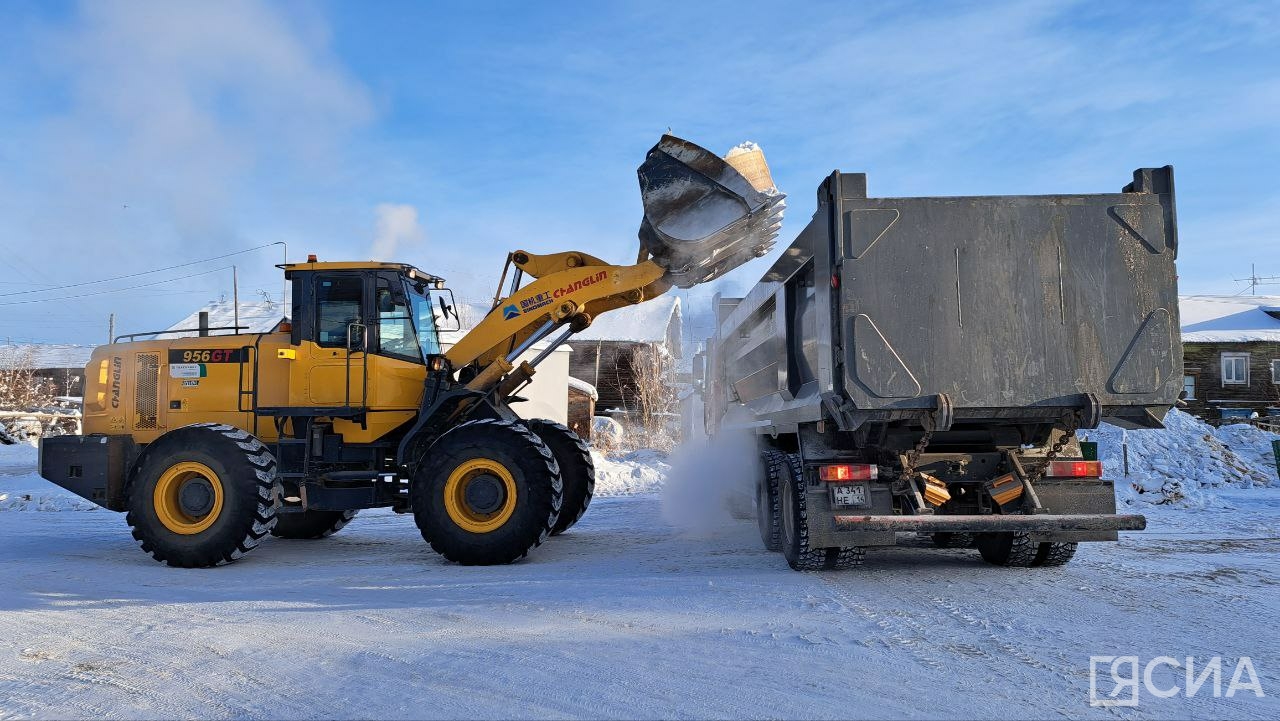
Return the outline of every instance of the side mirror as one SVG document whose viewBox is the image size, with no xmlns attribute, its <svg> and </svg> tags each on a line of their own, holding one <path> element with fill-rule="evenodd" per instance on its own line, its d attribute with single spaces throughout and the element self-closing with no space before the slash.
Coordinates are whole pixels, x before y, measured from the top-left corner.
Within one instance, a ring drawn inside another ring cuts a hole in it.
<svg viewBox="0 0 1280 721">
<path fill-rule="evenodd" d="M 432 313 L 438 330 L 445 331 L 454 331 L 461 330 L 461 322 L 456 307 L 456 303 L 452 290 L 447 288 L 429 290 L 429 296 L 434 297 L 436 302 L 433 306 Z"/>
</svg>

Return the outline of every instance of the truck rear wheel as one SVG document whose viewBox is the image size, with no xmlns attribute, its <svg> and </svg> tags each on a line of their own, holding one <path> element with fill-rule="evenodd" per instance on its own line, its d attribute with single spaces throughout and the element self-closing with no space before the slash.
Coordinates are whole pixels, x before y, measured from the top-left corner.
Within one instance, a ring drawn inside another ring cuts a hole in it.
<svg viewBox="0 0 1280 721">
<path fill-rule="evenodd" d="M 767 551 L 777 551 L 781 549 L 781 536 L 779 512 L 779 489 L 780 479 L 788 472 L 782 467 L 789 462 L 786 454 L 779 451 L 772 450 L 762 453 L 763 475 L 756 483 L 755 506 L 757 523 L 763 545 Z"/>
<path fill-rule="evenodd" d="M 1077 550 L 1078 544 L 1074 542 L 1048 542 L 1041 543 L 1034 566 L 1055 567 L 1065 565 L 1072 560 Z"/>
<path fill-rule="evenodd" d="M 859 547 L 842 548 L 838 547 L 813 548 L 809 546 L 806 488 L 799 456 L 795 454 L 780 454 L 785 461 L 780 464 L 778 493 L 781 534 L 781 550 L 791 568 L 800 571 L 834 570 L 851 568 L 861 565 L 866 549 Z"/>
<path fill-rule="evenodd" d="M 282 513 L 277 515 L 277 523 L 270 533 L 274 536 L 289 539 L 318 539 L 330 536 L 345 527 L 357 514 L 357 510 L 336 511 L 309 510 L 297 513 Z"/>
<path fill-rule="evenodd" d="M 1036 565 L 1040 544 L 1033 542 L 1027 532 L 982 533 L 978 538 L 977 547 L 982 558 L 993 565 L 1013 567 L 1030 567 Z"/>
<path fill-rule="evenodd" d="M 563 486 L 563 499 L 558 519 L 550 535 L 559 535 L 574 525 L 585 513 L 592 499 L 595 485 L 595 470 L 588 446 L 577 434 L 564 425 L 546 419 L 536 419 L 526 422 L 527 427 L 542 440 L 551 451 L 559 467 Z"/>
<path fill-rule="evenodd" d="M 563 488 L 558 463 L 549 447 L 523 424 L 504 420 L 485 419 L 467 422 L 447 432 L 433 443 L 411 481 L 410 492 L 415 521 L 424 539 L 445 559 L 466 565 L 488 565 L 509 563 L 520 559 L 549 536 L 555 525 L 561 508 Z"/>
<path fill-rule="evenodd" d="M 975 534 L 971 533 L 957 532 L 937 532 L 932 534 L 932 540 L 935 546 L 939 548 L 973 548 L 975 541 Z"/>
<path fill-rule="evenodd" d="M 127 521 L 141 548 L 155 559 L 179 567 L 209 567 L 236 560 L 257 546 L 276 524 L 273 490 L 276 480 L 276 460 L 263 443 L 245 431 L 224 424 L 204 423 L 176 429 L 149 445 L 126 491 Z"/>
</svg>

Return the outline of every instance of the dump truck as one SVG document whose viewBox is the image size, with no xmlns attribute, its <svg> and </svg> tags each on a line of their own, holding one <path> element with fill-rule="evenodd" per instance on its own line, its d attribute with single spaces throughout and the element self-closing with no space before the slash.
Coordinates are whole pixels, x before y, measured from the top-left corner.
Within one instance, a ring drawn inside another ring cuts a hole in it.
<svg viewBox="0 0 1280 721">
<path fill-rule="evenodd" d="M 866 549 L 924 536 L 940 547 L 975 547 L 986 561 L 1001 566 L 1059 566 L 1071 560 L 1079 542 L 1117 540 L 1118 532 L 1145 528 L 1143 516 L 1117 513 L 1114 481 L 1107 479 L 1091 444 L 1076 442 L 1076 432 L 1106 421 L 1130 429 L 1157 428 L 1182 391 L 1175 261 L 1177 238 L 1172 167 L 1138 169 L 1119 193 L 972 197 L 869 197 L 866 174 L 834 172 L 819 185 L 815 216 L 744 297 L 714 297 L 716 330 L 694 365 L 708 433 L 754 433 L 762 451 L 753 504 L 762 542 L 798 570 L 847 568 L 862 564 Z"/>
<path fill-rule="evenodd" d="M 490 313 L 445 351 L 440 343 L 440 326 L 458 321 L 452 294 L 442 278 L 405 263 L 308 261 L 281 266 L 292 292 L 290 320 L 267 333 L 245 334 L 242 328 L 193 328 L 186 338 L 166 332 L 131 333 L 93 351 L 85 376 L 83 435 L 48 437 L 39 446 L 42 477 L 110 510 L 123 512 L 142 551 L 173 566 L 206 567 L 237 560 L 269 535 L 318 540 L 342 529 L 361 509 L 384 508 L 412 515 L 423 537 L 444 558 L 464 564 L 499 564 L 518 560 L 549 537 L 569 529 L 587 510 L 595 484 L 592 460 L 584 441 L 560 423 L 519 417 L 513 410 L 541 360 L 602 313 L 653 299 L 671 288 L 702 284 L 771 249 L 779 228 L 786 197 L 772 188 L 762 152 L 734 153 L 726 160 L 688 141 L 665 134 L 638 168 L 643 214 L 637 263 L 616 266 L 580 250 L 540 255 L 520 250 L 508 254 Z"/>
</svg>

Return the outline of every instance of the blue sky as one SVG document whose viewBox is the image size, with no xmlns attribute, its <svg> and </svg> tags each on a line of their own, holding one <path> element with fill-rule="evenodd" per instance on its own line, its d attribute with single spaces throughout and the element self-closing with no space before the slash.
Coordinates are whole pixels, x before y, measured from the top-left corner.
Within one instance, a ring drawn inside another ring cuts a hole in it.
<svg viewBox="0 0 1280 721">
<path fill-rule="evenodd" d="M 745 139 L 760 142 L 790 203 L 784 241 L 799 231 L 812 212 L 815 186 L 832 170 L 866 171 L 873 196 L 1115 191 L 1138 166 L 1176 165 L 1182 292 L 1234 293 L 1253 262 L 1261 275 L 1280 275 L 1280 191 L 1274 178 L 1280 157 L 1280 14 L 1272 3 L 869 2 L 749 3 L 266 3 L 243 0 L 205 4 L 14 2 L 0 3 L 0 294 L 0 339 L 100 343 L 112 311 L 122 332 L 166 326 L 230 289 L 230 261 L 241 268 L 241 298 L 279 291 L 279 247 L 154 276 L 40 294 L 38 289 L 132 273 L 282 240 L 294 258 L 358 259 L 386 253 L 447 277 L 460 294 L 477 300 L 491 295 L 506 250 L 584 249 L 619 263 L 633 259 L 640 208 L 634 169 L 666 128 L 721 153 Z M 747 288 L 768 263 L 760 260 L 729 276 L 726 292 Z M 118 293 L 70 297 L 203 271 L 204 275 Z M 705 306 L 705 291 L 688 300 Z"/>
</svg>

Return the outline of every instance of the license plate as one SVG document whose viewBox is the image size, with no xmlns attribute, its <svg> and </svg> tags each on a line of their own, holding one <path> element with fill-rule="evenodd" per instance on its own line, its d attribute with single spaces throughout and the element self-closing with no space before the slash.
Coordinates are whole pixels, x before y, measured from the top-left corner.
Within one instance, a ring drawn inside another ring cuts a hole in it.
<svg viewBox="0 0 1280 721">
<path fill-rule="evenodd" d="M 863 484 L 847 484 L 845 485 L 834 485 L 830 486 L 832 495 L 832 504 L 838 506 L 867 506 L 867 487 Z"/>
</svg>

